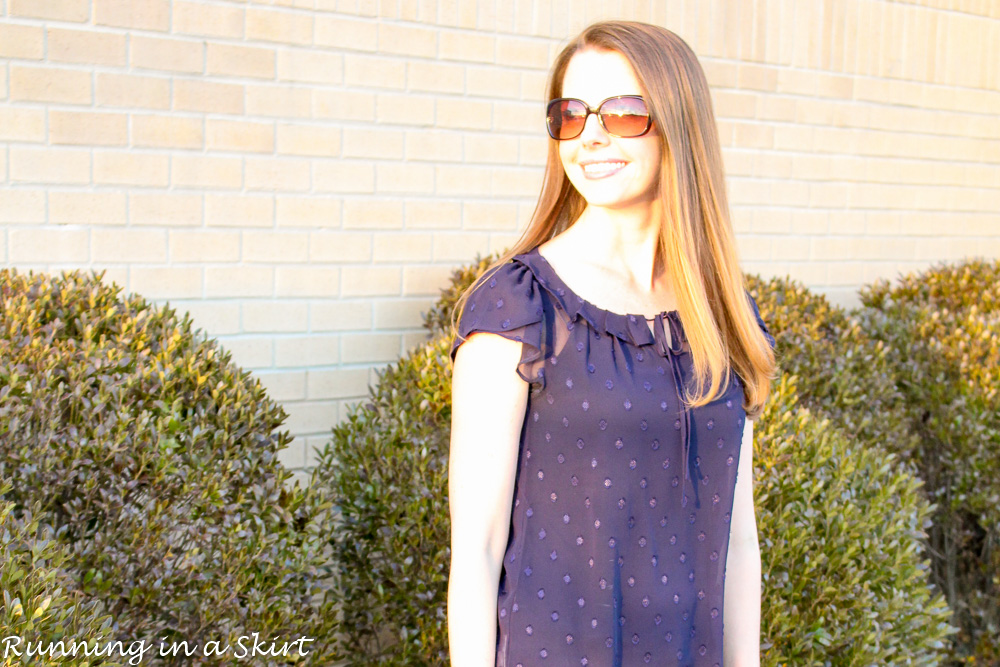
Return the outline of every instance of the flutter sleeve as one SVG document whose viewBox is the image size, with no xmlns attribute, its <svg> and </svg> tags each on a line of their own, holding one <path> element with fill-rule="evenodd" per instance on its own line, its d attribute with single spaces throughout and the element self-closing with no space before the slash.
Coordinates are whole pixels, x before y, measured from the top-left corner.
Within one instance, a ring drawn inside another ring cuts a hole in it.
<svg viewBox="0 0 1000 667">
<path fill-rule="evenodd" d="M 751 305 L 758 324 L 773 351 L 776 346 L 776 341 L 765 322 L 763 321 L 757 303 L 748 290 L 747 295 Z"/>
<path fill-rule="evenodd" d="M 541 288 L 530 269 L 518 260 L 514 259 L 496 269 L 476 286 L 469 296 L 457 326 L 458 334 L 453 341 L 450 354 L 453 362 L 459 346 L 474 332 L 493 333 L 523 344 L 521 356 L 517 369 L 518 375 L 527 382 L 544 385 L 544 350 L 549 349 L 545 321 L 552 321 L 552 309 L 544 297 Z"/>
</svg>

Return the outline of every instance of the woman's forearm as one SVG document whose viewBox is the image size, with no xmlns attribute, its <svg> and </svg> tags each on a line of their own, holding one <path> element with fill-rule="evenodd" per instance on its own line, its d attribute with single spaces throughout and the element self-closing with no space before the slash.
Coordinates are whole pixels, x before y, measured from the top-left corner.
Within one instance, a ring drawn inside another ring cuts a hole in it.
<svg viewBox="0 0 1000 667">
<path fill-rule="evenodd" d="M 724 618 L 724 667 L 760 667 L 760 614 L 761 592 L 761 564 L 759 542 L 754 535 L 731 543 L 729 548 L 725 581 Z"/>
<path fill-rule="evenodd" d="M 480 562 L 470 558 L 456 558 L 453 554 L 449 578 L 447 619 L 448 624 L 451 667 L 494 667 L 496 659 L 496 629 L 497 617 L 496 607 L 498 579 L 493 573 L 496 569 L 491 559 L 484 555 Z"/>
</svg>

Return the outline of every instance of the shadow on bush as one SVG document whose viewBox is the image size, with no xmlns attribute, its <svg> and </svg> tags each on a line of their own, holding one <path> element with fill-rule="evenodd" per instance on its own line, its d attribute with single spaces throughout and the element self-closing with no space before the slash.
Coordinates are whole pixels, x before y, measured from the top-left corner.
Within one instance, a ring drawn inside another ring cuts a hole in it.
<svg viewBox="0 0 1000 667">
<path fill-rule="evenodd" d="M 929 567 L 921 546 L 929 509 L 908 466 L 836 427 L 840 422 L 811 413 L 796 397 L 796 379 L 785 373 L 762 419 L 756 444 L 757 503 L 764 563 L 764 665 L 798 664 L 855 665 L 939 665 L 946 654 L 950 612 L 928 582 Z M 447 664 L 446 603 L 449 544 L 447 469 L 450 423 L 450 316 L 457 296 L 491 260 L 490 256 L 455 272 L 439 303 L 424 317 L 433 339 L 384 371 L 368 402 L 356 406 L 320 454 L 311 484 L 332 502 L 338 523 L 331 536 L 338 581 L 332 592 L 344 614 L 343 639 L 336 654 L 351 664 L 434 665 Z M 811 371 L 832 364 L 839 339 L 853 329 L 846 316 L 807 293 L 753 279 L 750 288 L 778 342 L 779 359 L 808 353 L 815 365 L 800 364 Z M 843 423 L 859 427 L 873 421 L 874 432 L 888 438 L 906 432 L 902 425 L 886 426 L 861 414 L 872 389 L 853 385 L 843 389 L 835 371 L 809 375 L 811 385 L 824 387 L 854 406 Z M 850 367 L 889 368 L 883 353 L 878 357 L 852 359 Z M 884 401 L 903 400 L 899 392 L 888 392 Z M 890 373 L 876 387 L 893 387 Z M 783 308 L 768 307 L 781 294 Z"/>
<path fill-rule="evenodd" d="M 35 546 L 5 549 L 0 557 L 5 586 L 20 586 L 21 609 L 42 609 L 41 591 L 51 589 L 52 600 L 40 619 L 51 634 L 104 631 L 105 639 L 183 642 L 202 647 L 211 639 L 237 650 L 236 638 L 258 632 L 260 640 L 310 638 L 308 664 L 329 665 L 329 633 L 336 619 L 321 599 L 327 558 L 318 498 L 310 490 L 286 484 L 291 474 L 276 459 L 290 436 L 277 430 L 287 417 L 248 373 L 239 369 L 216 343 L 192 331 L 191 320 L 137 298 L 120 299 L 117 288 L 77 272 L 56 278 L 0 270 L 0 478 L 11 483 L 2 493 L 6 525 L 15 526 L 15 544 Z M 113 624 L 84 605 L 68 612 L 75 601 L 96 602 Z M 232 662 L 232 653 L 225 659 L 185 657 L 182 664 Z M 149 652 L 142 664 L 177 663 Z M 15 585 L 11 567 L 22 573 Z M 4 615 L 14 607 L 5 599 Z"/>
</svg>

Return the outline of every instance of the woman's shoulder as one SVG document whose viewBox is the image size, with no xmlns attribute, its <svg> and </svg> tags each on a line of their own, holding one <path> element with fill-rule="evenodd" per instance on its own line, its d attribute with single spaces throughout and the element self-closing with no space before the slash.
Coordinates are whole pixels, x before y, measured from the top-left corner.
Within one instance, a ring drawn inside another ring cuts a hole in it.
<svg viewBox="0 0 1000 667">
<path fill-rule="evenodd" d="M 494 333 L 520 339 L 526 326 L 542 323 L 547 307 L 543 289 L 536 275 L 534 265 L 526 253 L 513 256 L 503 263 L 489 269 L 471 286 L 457 325 L 458 331 L 452 350 L 452 356 L 460 343 L 471 334 L 478 331 Z M 513 336 L 508 332 L 516 332 Z"/>
<path fill-rule="evenodd" d="M 518 368 L 519 375 L 528 382 L 543 381 L 538 367 L 546 342 L 546 323 L 552 319 L 552 304 L 535 272 L 536 267 L 527 254 L 514 256 L 505 262 L 488 270 L 470 289 L 457 324 L 457 333 L 452 342 L 451 357 L 454 362 L 459 346 L 473 333 L 482 332 L 497 334 L 510 340 L 523 343 L 521 359 Z"/>
</svg>

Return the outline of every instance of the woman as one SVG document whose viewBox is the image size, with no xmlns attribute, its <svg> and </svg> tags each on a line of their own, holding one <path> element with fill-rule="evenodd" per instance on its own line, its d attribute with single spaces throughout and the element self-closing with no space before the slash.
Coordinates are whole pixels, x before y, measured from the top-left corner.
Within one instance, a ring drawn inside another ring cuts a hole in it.
<svg viewBox="0 0 1000 667">
<path fill-rule="evenodd" d="M 729 219 L 719 142 L 705 76 L 688 44 L 664 28 L 631 22 L 604 22 L 589 27 L 558 56 L 551 75 L 546 123 L 551 139 L 543 191 L 525 236 L 460 298 L 454 346 L 453 406 L 449 486 L 453 538 L 448 610 L 451 659 L 455 667 L 559 665 L 759 665 L 760 566 L 752 492 L 752 419 L 760 414 L 774 373 L 773 341 L 745 287 Z"/>
</svg>

